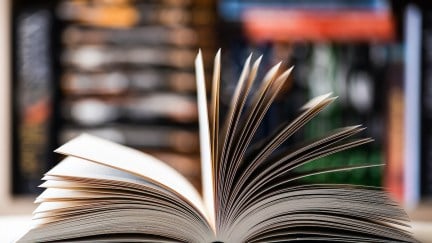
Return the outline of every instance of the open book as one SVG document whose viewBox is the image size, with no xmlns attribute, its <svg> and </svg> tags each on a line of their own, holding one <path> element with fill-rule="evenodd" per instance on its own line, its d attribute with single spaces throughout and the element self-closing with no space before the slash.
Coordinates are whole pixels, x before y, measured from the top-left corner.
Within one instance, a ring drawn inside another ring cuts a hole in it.
<svg viewBox="0 0 432 243">
<path fill-rule="evenodd" d="M 53 241 L 79 242 L 84 241 L 123 242 L 277 242 L 293 240 L 300 241 L 378 242 L 415 242 L 409 230 L 409 220 L 403 210 L 379 189 L 361 186 L 324 184 L 304 184 L 302 178 L 321 173 L 334 173 L 380 165 L 368 165 L 344 166 L 308 171 L 295 169 L 318 158 L 370 142 L 369 138 L 346 139 L 364 130 L 361 126 L 344 127 L 290 149 L 276 149 L 335 99 L 329 94 L 314 98 L 302 107 L 297 118 L 275 130 L 273 135 L 261 141 L 255 141 L 254 134 L 292 69 L 282 70 L 279 64 L 270 69 L 264 77 L 256 92 L 251 92 L 257 73 L 261 57 L 252 62 L 251 55 L 246 61 L 228 109 L 222 122 L 219 106 L 220 74 L 220 51 L 215 57 L 210 105 L 207 107 L 207 101 L 202 58 L 200 51 L 195 61 L 199 110 L 199 122 L 202 177 L 202 196 L 184 177 L 161 161 L 138 151 L 89 135 L 81 135 L 55 150 L 67 157 L 44 175 L 42 187 L 47 188 L 35 201 L 40 204 L 34 213 L 34 226 L 18 242 Z"/>
</svg>

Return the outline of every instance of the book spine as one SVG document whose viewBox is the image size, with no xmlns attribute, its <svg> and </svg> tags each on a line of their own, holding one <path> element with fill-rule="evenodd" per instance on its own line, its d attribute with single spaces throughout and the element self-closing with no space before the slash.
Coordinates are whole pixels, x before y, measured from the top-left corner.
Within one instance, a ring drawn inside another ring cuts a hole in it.
<svg viewBox="0 0 432 243">
<path fill-rule="evenodd" d="M 127 72 L 119 70 L 101 73 L 78 72 L 72 71 L 64 73 L 61 82 L 63 92 L 68 96 L 93 95 L 111 95 L 134 94 L 155 91 L 169 91 L 183 93 L 192 93 L 196 90 L 194 77 L 190 72 L 178 71 L 168 71 L 162 72 L 156 69 L 147 69 L 149 70 L 137 71 L 131 71 Z"/>
<path fill-rule="evenodd" d="M 431 44 L 432 36 L 432 28 L 431 9 L 429 8 L 423 10 L 424 16 L 422 20 L 423 24 L 422 29 L 422 47 L 421 51 L 422 55 L 422 62 L 421 66 L 422 70 L 420 97 L 420 120 L 421 126 L 420 131 L 421 137 L 420 158 L 420 181 L 421 199 L 429 200 L 432 196 L 432 136 L 432 97 L 432 70 L 431 72 L 432 64 L 432 42 Z"/>
<path fill-rule="evenodd" d="M 13 190 L 14 194 L 19 194 L 36 193 L 38 184 L 42 175 L 46 170 L 48 164 L 53 160 L 51 150 L 52 146 L 53 104 L 53 75 L 51 55 L 51 39 L 52 17 L 51 13 L 47 10 L 42 8 L 34 8 L 21 11 L 16 17 L 16 26 L 15 31 L 16 45 L 14 69 L 13 98 L 13 135 L 12 139 L 13 147 L 13 171 L 14 177 Z"/>
<path fill-rule="evenodd" d="M 346 11 L 328 10 L 324 11 L 308 10 L 293 10 L 287 9 L 262 8 L 258 9 L 251 9 L 244 12 L 242 21 L 245 29 L 246 36 L 253 41 L 258 43 L 267 41 L 290 42 L 303 42 L 312 41 L 316 42 L 323 41 L 355 41 L 359 42 L 372 40 L 380 42 L 388 42 L 395 39 L 395 27 L 390 11 L 370 11 L 356 10 Z M 277 20 L 281 25 L 274 25 Z"/>
<path fill-rule="evenodd" d="M 66 49 L 63 54 L 63 61 L 65 65 L 82 70 L 95 71 L 100 71 L 106 69 L 117 67 L 143 67 L 147 66 L 162 67 L 171 67 L 181 69 L 186 69 L 191 70 L 193 67 L 193 62 L 195 55 L 195 51 L 183 48 L 153 47 L 141 46 L 143 47 L 122 47 L 82 45 L 83 46 Z"/>
<path fill-rule="evenodd" d="M 207 7 L 198 4 L 194 6 L 171 6 L 158 3 L 154 4 L 144 3 L 144 2 L 132 4 L 126 2 L 118 3 L 105 3 L 95 4 L 90 1 L 83 1 L 79 2 L 73 1 L 65 1 L 59 7 L 59 14 L 63 20 L 77 22 L 84 25 L 103 27 L 130 28 L 143 25 L 177 26 L 181 25 L 198 26 L 208 26 L 214 24 L 215 18 L 210 17 L 215 15 L 213 11 Z"/>
<path fill-rule="evenodd" d="M 395 68 L 390 69 L 389 73 L 390 77 L 389 82 L 389 88 L 388 90 L 389 94 L 387 116 L 386 152 L 386 162 L 384 182 L 385 187 L 393 198 L 402 204 L 404 200 L 404 167 L 405 167 L 403 158 L 404 150 L 404 115 L 405 111 L 404 102 L 404 95 L 402 75 L 402 62 L 399 66 L 395 65 Z"/>
<path fill-rule="evenodd" d="M 269 0 L 264 2 L 262 1 L 247 0 L 243 1 L 231 0 L 220 0 L 220 11 L 223 18 L 232 21 L 240 21 L 244 13 L 250 9 L 265 8 L 299 10 L 330 10 L 343 11 L 347 9 L 370 10 L 384 10 L 389 8 L 389 4 L 387 1 L 377 0 L 353 0 L 349 1 L 341 0 L 303 1 L 289 0 Z"/>
<path fill-rule="evenodd" d="M 406 61 L 404 76 L 405 90 L 405 105 L 406 109 L 404 123 L 405 148 L 404 159 L 404 193 L 405 197 L 404 200 L 406 208 L 411 208 L 416 207 L 420 199 L 420 94 L 420 86 L 421 80 L 420 69 L 421 55 L 420 57 L 421 37 L 421 28 L 422 15 L 420 9 L 414 5 L 410 5 L 406 8 L 405 15 L 404 38 L 406 43 L 404 57 Z"/>
<path fill-rule="evenodd" d="M 70 26 L 65 29 L 62 36 L 63 43 L 69 46 L 86 45 L 102 45 L 106 44 L 111 45 L 147 45 L 158 46 L 163 45 L 181 47 L 201 47 L 213 44 L 213 40 L 209 39 L 198 38 L 198 36 L 211 36 L 211 31 L 207 28 L 193 28 L 186 26 L 180 26 L 170 27 L 155 25 L 146 25 L 133 28 L 123 29 L 99 28 L 84 26 Z"/>
<path fill-rule="evenodd" d="M 196 124 L 197 120 L 197 107 L 196 102 L 192 97 L 173 93 L 155 93 L 155 92 L 145 96 L 141 95 L 136 97 L 111 97 L 103 99 L 94 97 L 88 98 L 82 98 L 74 100 L 65 100 L 63 103 L 63 115 L 66 120 L 72 121 L 81 125 L 95 126 L 115 121 L 133 121 L 137 122 L 154 121 L 169 121 L 181 124 L 193 123 Z"/>
</svg>

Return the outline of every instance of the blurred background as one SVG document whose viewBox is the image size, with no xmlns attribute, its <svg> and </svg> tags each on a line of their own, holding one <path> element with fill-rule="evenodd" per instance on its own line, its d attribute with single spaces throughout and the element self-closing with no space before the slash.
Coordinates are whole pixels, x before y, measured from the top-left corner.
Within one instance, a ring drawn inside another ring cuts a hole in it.
<svg viewBox="0 0 432 243">
<path fill-rule="evenodd" d="M 432 207 L 428 206 L 432 191 L 432 10 L 419 1 L 351 0 L 270 0 L 266 1 L 250 0 L 54 0 L 17 0 L 2 2 L 1 43 L 1 138 L 0 183 L 0 214 L 30 213 L 33 208 L 29 201 L 42 190 L 37 187 L 43 174 L 61 159 L 52 152 L 58 145 L 83 132 L 94 134 L 147 152 L 165 161 L 182 173 L 199 189 L 200 185 L 197 114 L 193 60 L 199 47 L 203 50 L 207 74 L 211 74 L 214 54 L 222 47 L 222 102 L 228 101 L 246 58 L 252 51 L 255 58 L 264 55 L 259 77 L 272 65 L 282 60 L 286 66 L 296 65 L 292 76 L 268 114 L 257 136 L 264 137 L 281 122 L 294 118 L 302 104 L 312 97 L 332 91 L 339 99 L 297 134 L 294 141 L 311 139 L 340 126 L 362 124 L 368 128 L 362 135 L 373 137 L 376 142 L 322 159 L 310 166 L 345 163 L 384 162 L 385 167 L 313 177 L 311 181 L 351 183 L 385 187 L 395 199 L 406 207 L 414 219 L 432 220 Z"/>
</svg>

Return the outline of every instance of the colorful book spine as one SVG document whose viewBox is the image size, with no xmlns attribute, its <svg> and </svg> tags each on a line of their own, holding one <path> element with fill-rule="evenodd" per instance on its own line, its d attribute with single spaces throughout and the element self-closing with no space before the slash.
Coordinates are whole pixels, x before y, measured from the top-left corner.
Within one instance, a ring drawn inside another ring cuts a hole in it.
<svg viewBox="0 0 432 243">
<path fill-rule="evenodd" d="M 52 45 L 51 37 L 52 25 L 52 15 L 47 9 L 39 8 L 31 8 L 20 11 L 16 16 L 15 31 L 16 48 L 14 54 L 14 58 L 13 107 L 13 131 L 12 135 L 13 151 L 13 193 L 20 194 L 35 193 L 39 191 L 37 187 L 40 182 L 40 177 L 52 162 L 53 132 L 53 118 L 54 106 L 53 102 L 55 93 L 53 75 L 53 65 L 51 49 Z"/>
</svg>

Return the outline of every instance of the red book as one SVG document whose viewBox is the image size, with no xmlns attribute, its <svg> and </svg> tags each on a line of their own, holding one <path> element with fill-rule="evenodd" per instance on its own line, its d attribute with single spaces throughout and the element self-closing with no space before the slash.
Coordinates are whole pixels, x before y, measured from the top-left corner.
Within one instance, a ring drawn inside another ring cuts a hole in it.
<svg viewBox="0 0 432 243">
<path fill-rule="evenodd" d="M 243 13 L 242 20 L 246 34 L 251 40 L 256 42 L 267 41 L 357 41 L 392 41 L 395 37 L 395 26 L 393 18 L 390 12 L 386 11 L 356 10 L 344 10 L 340 11 L 330 10 L 293 10 L 269 8 L 251 8 Z"/>
</svg>

